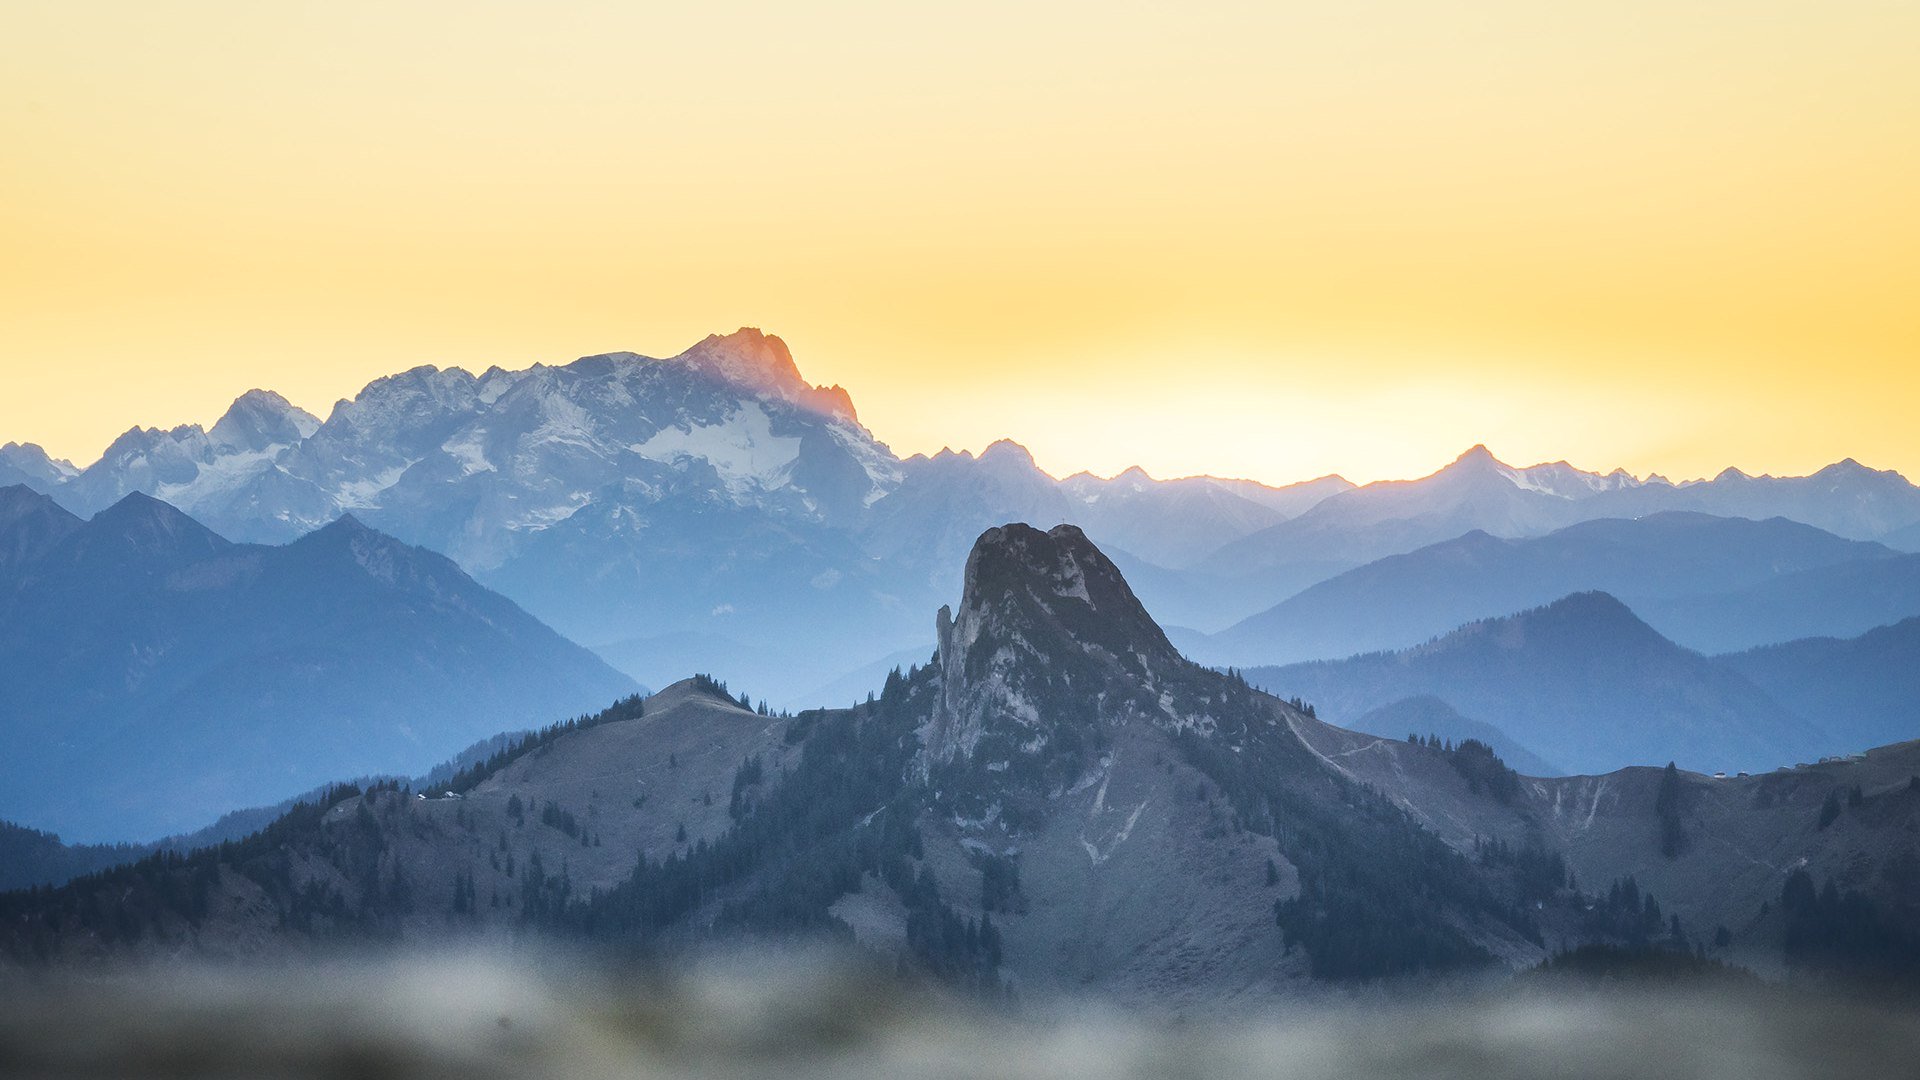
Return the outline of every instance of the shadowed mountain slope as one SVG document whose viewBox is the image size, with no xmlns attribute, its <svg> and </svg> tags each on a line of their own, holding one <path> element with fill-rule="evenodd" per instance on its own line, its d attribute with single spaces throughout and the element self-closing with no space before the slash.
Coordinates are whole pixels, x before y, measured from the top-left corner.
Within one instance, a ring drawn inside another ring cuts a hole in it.
<svg viewBox="0 0 1920 1080">
<path fill-rule="evenodd" d="M 1637 519 L 1606 519 L 1580 523 L 1537 538 L 1504 539 L 1479 531 L 1345 572 L 1213 637 L 1209 657 L 1227 662 L 1272 664 L 1331 658 L 1413 645 L 1476 619 L 1497 617 L 1543 605 L 1575 592 L 1605 591 L 1643 613 L 1655 605 L 1694 630 L 1674 640 L 1690 647 L 1709 648 L 1712 640 L 1749 631 L 1740 617 L 1714 618 L 1726 605 L 1721 595 L 1785 581 L 1796 573 L 1891 560 L 1895 554 L 1880 544 L 1845 540 L 1812 527 L 1778 518 L 1759 521 L 1674 512 Z M 1812 603 L 1807 617 L 1817 617 L 1822 604 Z M 1663 630 L 1666 621 L 1643 615 Z"/>
<path fill-rule="evenodd" d="M 83 839 L 145 839 L 195 828 L 234 808 L 269 804 L 338 777 L 422 770 L 475 740 L 619 694 L 633 684 L 438 556 L 391 539 L 347 517 L 281 548 L 231 544 L 167 504 L 136 492 L 82 524 L 49 506 L 0 520 L 0 550 L 37 552 L 0 567 L 0 713 L 10 751 L 0 763 L 0 816 Z"/>
<path fill-rule="evenodd" d="M 1661 631 L 1707 653 L 1729 652 L 1811 637 L 1850 637 L 1920 614 L 1920 555 L 1898 555 L 1888 558 L 1853 560 L 1793 572 L 1729 592 L 1671 600 L 1655 598 L 1642 601 L 1636 609 Z"/>
<path fill-rule="evenodd" d="M 1354 731 L 1394 739 L 1411 735 L 1457 743 L 1471 739 L 1484 743 L 1512 768 L 1527 776 L 1542 777 L 1564 775 L 1565 770 L 1542 759 L 1494 726 L 1463 716 L 1445 701 L 1430 695 L 1420 695 L 1389 703 L 1364 713 L 1341 725 Z"/>
<path fill-rule="evenodd" d="M 1814 718 L 1847 735 L 1849 744 L 1839 749 L 1850 751 L 1920 737 L 1920 618 L 1911 618 L 1851 639 L 1816 638 L 1785 643 L 1722 657 L 1719 662 L 1737 672 L 1800 715 Z"/>
<path fill-rule="evenodd" d="M 1820 756 L 1832 743 L 1825 728 L 1793 715 L 1741 676 L 1663 638 L 1618 601 L 1603 593 L 1584 593 L 1515 616 L 1472 623 L 1430 643 L 1402 651 L 1247 671 L 1249 680 L 1276 693 L 1305 697 L 1336 723 L 1411 696 L 1432 695 L 1500 729 L 1547 760 L 1576 773 L 1601 773 L 1635 762 L 1674 761 L 1701 771 L 1761 770 Z"/>
</svg>

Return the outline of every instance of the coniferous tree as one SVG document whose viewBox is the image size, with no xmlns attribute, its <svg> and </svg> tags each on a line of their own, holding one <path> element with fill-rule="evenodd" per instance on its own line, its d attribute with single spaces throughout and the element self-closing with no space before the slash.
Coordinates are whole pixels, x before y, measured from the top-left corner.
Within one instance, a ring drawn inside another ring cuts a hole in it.
<svg viewBox="0 0 1920 1080">
<path fill-rule="evenodd" d="M 1841 802 L 1838 789 L 1829 792 L 1822 805 L 1818 819 L 1818 828 L 1825 831 L 1841 814 Z"/>
<path fill-rule="evenodd" d="M 1687 838 L 1681 816 L 1684 802 L 1687 794 L 1675 763 L 1669 762 L 1663 771 L 1655 802 L 1655 811 L 1660 823 L 1662 854 L 1669 858 L 1676 858 L 1687 846 Z"/>
</svg>

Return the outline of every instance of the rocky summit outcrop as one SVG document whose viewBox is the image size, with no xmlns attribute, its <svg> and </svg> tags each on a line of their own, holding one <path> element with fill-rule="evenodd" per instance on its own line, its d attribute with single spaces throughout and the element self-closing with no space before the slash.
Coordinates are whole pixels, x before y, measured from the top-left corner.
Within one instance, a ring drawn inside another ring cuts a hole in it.
<svg viewBox="0 0 1920 1080">
<path fill-rule="evenodd" d="M 1060 525 L 1046 532 L 1018 522 L 985 531 L 967 559 L 963 598 L 957 615 L 942 607 L 936 626 L 941 687 L 925 738 L 927 756 L 936 762 L 979 752 L 985 742 L 989 754 L 1044 755 L 1059 742 L 1063 728 L 1097 724 L 1147 712 L 1158 705 L 1158 684 L 1185 664 L 1134 595 L 1118 569 L 1075 525 Z"/>
</svg>

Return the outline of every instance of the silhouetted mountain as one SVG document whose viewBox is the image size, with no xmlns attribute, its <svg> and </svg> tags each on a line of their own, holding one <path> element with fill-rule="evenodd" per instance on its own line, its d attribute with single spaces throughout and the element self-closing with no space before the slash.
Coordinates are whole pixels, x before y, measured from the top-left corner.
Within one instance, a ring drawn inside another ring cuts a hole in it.
<svg viewBox="0 0 1920 1080">
<path fill-rule="evenodd" d="M 1920 553 L 1920 521 L 1916 523 L 1890 532 L 1881 538 L 1881 542 L 1896 550 L 1911 553 Z"/>
<path fill-rule="evenodd" d="M 1672 637 L 1707 653 L 1729 652 L 1817 636 L 1849 637 L 1920 614 L 1920 555 L 1899 555 L 1889 558 L 1854 560 L 1784 574 L 1734 591 L 1676 599 L 1652 598 L 1639 602 L 1636 607 L 1648 621 Z"/>
<path fill-rule="evenodd" d="M 1046 756 L 1063 747 L 1073 769 L 1050 778 L 1070 783 L 1086 765 L 1087 731 L 1098 728 L 1103 715 L 1152 715 L 1160 710 L 1160 675 L 1183 673 L 1188 666 L 1141 605 L 1120 573 L 1075 525 L 1062 525 L 1046 533 L 1023 524 L 1010 524 L 983 532 L 967 560 L 963 601 L 957 615 L 942 607 L 936 624 L 941 686 L 926 739 L 928 754 L 936 761 L 975 756 L 986 741 L 991 756 L 1043 756 L 1042 774 L 1059 771 Z"/>
<path fill-rule="evenodd" d="M 1603 593 L 1582 593 L 1515 616 L 1472 623 L 1430 643 L 1402 651 L 1247 671 L 1248 680 L 1274 693 L 1305 697 L 1336 723 L 1408 697 L 1431 694 L 1500 729 L 1547 760 L 1579 773 L 1600 773 L 1633 763 L 1673 760 L 1700 771 L 1761 770 L 1816 757 L 1831 743 L 1825 729 L 1796 717 L 1742 677 L 1662 637 L 1617 600 Z"/>
<path fill-rule="evenodd" d="M 978 990 L 1102 992 L 1163 1007 L 1269 993 L 1308 978 L 1345 979 L 1539 962 L 1554 944 L 1588 942 L 1704 950 L 1712 930 L 1715 956 L 1800 963 L 1782 920 L 1814 918 L 1794 874 L 1840 882 L 1887 933 L 1910 933 L 1917 916 L 1903 890 L 1920 813 L 1920 742 L 1768 776 L 1718 781 L 1672 769 L 1632 768 L 1601 777 L 1521 778 L 1478 740 L 1451 746 L 1348 732 L 1175 654 L 1115 567 L 1078 529 L 1008 525 L 985 532 L 968 557 L 960 604 L 939 614 L 936 662 L 889 676 L 876 700 L 852 708 L 770 716 L 705 676 L 538 733 L 459 771 L 423 799 L 395 786 L 334 789 L 238 844 L 103 872 L 56 891 L 0 896 L 0 950 L 17 959 L 61 960 L 146 954 L 307 955 L 315 945 L 539 931 L 617 955 L 762 935 L 830 935 L 885 955 L 891 963 Z M 1607 597 L 1584 596 L 1478 632 L 1550 658 L 1569 634 L 1608 645 L 1653 636 Z M 1635 699 L 1604 716 L 1605 738 L 1646 727 Z"/>
<path fill-rule="evenodd" d="M 1836 750 L 1848 752 L 1920 737 L 1920 618 L 1910 618 L 1851 639 L 1815 638 L 1764 647 L 1719 658 L 1720 662 L 1748 679 L 1791 710 L 1822 723 L 1844 741 Z"/>
<path fill-rule="evenodd" d="M 23 485 L 0 487 L 0 595 L 10 588 L 12 575 L 38 559 L 81 525 L 81 520 L 59 506 L 49 497 L 40 494 Z"/>
<path fill-rule="evenodd" d="M 1658 477 L 1640 481 L 1620 471 L 1607 475 L 1583 472 L 1563 462 L 1518 469 L 1498 461 L 1483 447 L 1474 447 L 1445 469 L 1419 480 L 1379 482 L 1329 497 L 1298 516 L 1227 544 L 1192 568 L 1195 585 L 1222 599 L 1215 624 L 1193 623 L 1212 633 L 1349 569 L 1453 539 L 1475 531 L 1506 539 L 1540 536 L 1579 522 L 1684 511 L 1761 520 L 1780 516 L 1852 539 L 1872 539 L 1920 522 L 1920 491 L 1896 473 L 1870 470 L 1848 461 L 1803 478 L 1750 477 L 1731 469 L 1710 481 L 1675 484 Z"/>
<path fill-rule="evenodd" d="M 101 845 L 67 845 L 55 834 L 0 821 L 0 892 L 50 884 L 62 884 L 76 877 L 133 861 L 148 853 L 149 849 L 127 844 Z"/>
<path fill-rule="evenodd" d="M 924 647 L 900 651 L 847 672 L 798 697 L 786 706 L 792 709 L 825 708 L 838 707 L 859 702 L 882 689 L 891 673 L 924 663 L 936 651 L 931 644 Z"/>
<path fill-rule="evenodd" d="M 1471 621 L 1524 610 L 1576 592 L 1605 591 L 1620 598 L 1682 645 L 1705 649 L 1728 636 L 1755 632 L 1750 615 L 1731 615 L 1716 626 L 1724 594 L 1783 580 L 1797 572 L 1890 558 L 1894 553 L 1880 544 L 1844 540 L 1812 527 L 1778 518 L 1758 521 L 1675 512 L 1628 520 L 1606 519 L 1580 523 L 1538 538 L 1501 539 L 1480 531 L 1347 571 L 1224 631 L 1206 644 L 1203 657 L 1221 662 L 1277 664 L 1411 646 Z M 1798 616 L 1817 619 L 1828 604 L 1810 596 Z"/>
<path fill-rule="evenodd" d="M 1108 549 L 1119 548 L 1145 561 L 1178 570 L 1211 553 L 1230 539 L 1240 537 L 1281 522 L 1354 485 L 1335 475 L 1280 488 L 1268 488 L 1242 481 L 1223 481 L 1209 476 L 1160 481 L 1137 466 L 1105 480 L 1083 472 L 1063 480 L 1059 486 L 1075 502 L 1070 517 Z"/>
<path fill-rule="evenodd" d="M 1430 695 L 1420 695 L 1393 702 L 1371 710 L 1342 725 L 1350 730 L 1395 739 L 1408 736 L 1437 737 L 1446 742 L 1458 743 L 1471 739 L 1485 744 L 1511 767 L 1525 776 L 1548 777 L 1563 775 L 1566 771 L 1542 759 L 1492 725 L 1465 717 L 1445 701 Z"/>
<path fill-rule="evenodd" d="M 1850 539 L 1873 540 L 1920 523 L 1920 490 L 1896 471 L 1871 469 L 1849 458 L 1804 477 L 1753 477 L 1731 467 L 1710 481 L 1673 485 L 1645 485 L 1609 492 L 1599 500 L 1606 516 L 1634 516 L 1665 510 L 1689 510 L 1725 517 L 1767 518 L 1781 515 Z"/>
<path fill-rule="evenodd" d="M 1250 596 L 1284 597 L 1349 568 L 1477 531 L 1505 537 L 1539 535 L 1592 515 L 1581 508 L 1607 486 L 1633 482 L 1622 473 L 1611 478 L 1581 473 L 1562 463 L 1520 471 L 1498 461 L 1482 446 L 1475 446 L 1437 473 L 1417 480 L 1376 482 L 1328 498 L 1295 518 L 1224 546 L 1195 568 L 1202 573 L 1245 582 Z"/>
<path fill-rule="evenodd" d="M 0 487 L 23 485 L 42 494 L 56 490 L 75 476 L 78 472 L 69 462 L 53 459 L 38 445 L 9 442 L 0 446 Z"/>
<path fill-rule="evenodd" d="M 135 492 L 82 524 L 44 503 L 0 520 L 0 551 L 32 553 L 0 574 L 0 723 L 10 752 L 0 759 L 0 816 L 85 839 L 143 839 L 200 826 L 226 810 L 274 802 L 336 777 L 422 769 L 477 739 L 617 694 L 632 684 L 501 597 L 480 587 L 445 558 L 385 537 L 348 516 L 283 548 L 231 544 L 164 502 Z M 25 503 L 17 488 L 0 495 L 0 506 Z"/>
</svg>

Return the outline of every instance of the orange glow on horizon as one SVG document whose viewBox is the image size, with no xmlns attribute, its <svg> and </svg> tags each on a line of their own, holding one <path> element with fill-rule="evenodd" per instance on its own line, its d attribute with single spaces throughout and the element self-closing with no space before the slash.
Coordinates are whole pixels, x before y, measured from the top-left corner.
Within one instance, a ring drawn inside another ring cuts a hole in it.
<svg viewBox="0 0 1920 1080">
<path fill-rule="evenodd" d="M 1866 2 L 1543 5 L 1501 0 L 1460 8 L 1380 0 L 1336 7 L 975 4 L 961 14 L 880 4 L 536 5 L 77 5 L 20 0 L 0 17 L 0 282 L 0 441 L 32 441 L 84 465 L 125 427 L 212 421 L 241 390 L 269 386 L 319 414 L 372 378 L 419 364 L 524 367 L 617 348 L 669 356 L 709 333 L 751 324 L 785 337 L 810 381 L 846 386 L 867 425 L 902 455 L 1016 439 L 1050 472 L 1240 475 L 1278 484 L 1338 471 L 1356 481 L 1425 475 L 1477 442 L 1516 465 L 1548 460 L 1689 479 L 1724 469 L 1801 475 L 1845 456 L 1920 478 L 1912 408 L 1920 395 L 1920 74 L 1920 7 Z"/>
</svg>

